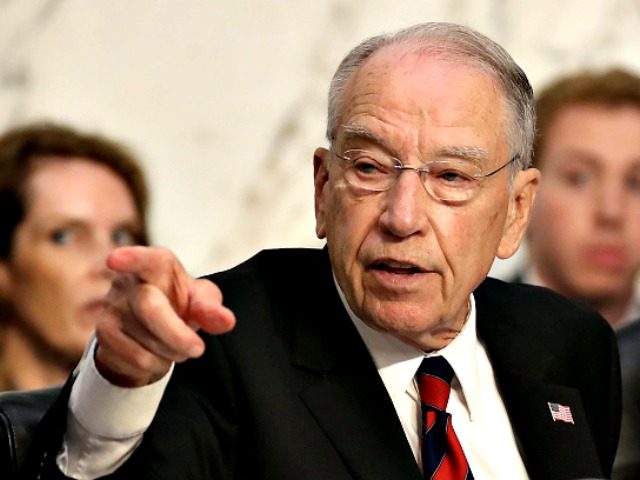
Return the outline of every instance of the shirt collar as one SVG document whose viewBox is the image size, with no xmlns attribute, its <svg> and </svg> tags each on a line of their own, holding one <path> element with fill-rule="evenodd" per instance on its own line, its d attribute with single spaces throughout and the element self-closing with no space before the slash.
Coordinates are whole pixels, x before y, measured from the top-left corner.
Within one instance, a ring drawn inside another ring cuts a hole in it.
<svg viewBox="0 0 640 480">
<path fill-rule="evenodd" d="M 475 411 L 478 408 L 474 399 L 478 399 L 479 378 L 478 364 L 477 362 L 479 345 L 476 332 L 476 314 L 475 299 L 472 293 L 469 300 L 470 307 L 467 320 L 461 332 L 444 348 L 438 352 L 434 352 L 429 355 L 441 355 L 445 357 L 452 367 L 455 373 L 455 377 L 452 388 L 456 388 L 456 378 L 462 391 L 462 401 L 466 404 L 471 419 L 474 419 L 474 413 L 480 413 Z"/>
<path fill-rule="evenodd" d="M 467 320 L 459 334 L 445 347 L 438 351 L 426 353 L 419 349 L 402 341 L 393 335 L 371 328 L 352 312 L 343 293 L 336 282 L 338 292 L 344 306 L 365 344 L 378 370 L 380 376 L 390 396 L 394 400 L 408 391 L 415 391 L 414 380 L 415 374 L 423 358 L 429 356 L 442 355 L 450 363 L 455 373 L 452 388 L 461 388 L 463 402 L 467 407 L 471 419 L 473 419 L 475 409 L 473 399 L 477 397 L 478 385 L 478 373 L 476 361 L 478 342 L 476 335 L 476 314 L 475 301 L 472 294 L 469 299 L 470 307 Z"/>
</svg>

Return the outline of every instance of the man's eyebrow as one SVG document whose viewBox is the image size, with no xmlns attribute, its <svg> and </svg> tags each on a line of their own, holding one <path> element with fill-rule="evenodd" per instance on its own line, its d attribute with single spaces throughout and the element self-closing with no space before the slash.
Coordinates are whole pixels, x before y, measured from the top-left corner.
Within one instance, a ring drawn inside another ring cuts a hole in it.
<svg viewBox="0 0 640 480">
<path fill-rule="evenodd" d="M 484 148 L 476 146 L 445 146 L 443 147 L 439 147 L 435 152 L 435 157 L 445 157 L 456 158 L 464 160 L 472 160 L 484 163 L 490 161 L 490 155 Z"/>
<path fill-rule="evenodd" d="M 433 154 L 437 158 L 456 158 L 464 160 L 471 160 L 484 163 L 490 161 L 490 155 L 484 148 L 477 146 L 457 146 L 454 145 L 438 147 Z M 394 152 L 395 150 L 388 142 L 385 138 L 380 136 L 363 126 L 357 125 L 342 125 L 343 132 L 345 140 L 362 139 L 370 142 L 381 147 L 389 152 Z"/>
<path fill-rule="evenodd" d="M 380 136 L 363 126 L 359 125 L 342 125 L 343 133 L 346 140 L 352 140 L 356 139 L 366 140 L 383 148 L 388 151 L 393 151 L 392 147 L 385 138 Z"/>
</svg>

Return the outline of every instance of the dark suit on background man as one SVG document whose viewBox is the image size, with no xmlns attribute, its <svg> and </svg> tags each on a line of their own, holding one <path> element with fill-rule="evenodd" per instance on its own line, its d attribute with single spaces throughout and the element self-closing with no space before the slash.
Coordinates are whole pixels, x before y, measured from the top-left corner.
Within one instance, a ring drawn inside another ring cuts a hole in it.
<svg viewBox="0 0 640 480">
<path fill-rule="evenodd" d="M 622 386 L 622 402 L 623 406 L 620 442 L 613 478 L 617 480 L 631 480 L 640 478 L 640 318 L 616 331 L 616 334 L 620 355 Z"/>
<path fill-rule="evenodd" d="M 223 290 L 227 305 L 237 313 L 238 325 L 229 335 L 208 336 L 205 356 L 177 367 L 155 421 L 128 467 L 115 478 L 192 479 L 227 478 L 258 479 L 323 480 L 420 478 L 420 474 L 382 382 L 365 347 L 337 295 L 326 251 L 302 250 L 266 251 L 232 270 L 211 277 Z M 615 341 L 609 328 L 595 312 L 576 305 L 543 288 L 510 285 L 489 278 L 476 291 L 478 334 L 487 348 L 530 478 L 544 480 L 606 477 L 617 445 L 617 422 L 619 378 Z M 553 422 L 547 401 L 570 406 L 575 423 Z M 594 356 L 584 356 L 584 351 L 595 352 Z"/>
</svg>

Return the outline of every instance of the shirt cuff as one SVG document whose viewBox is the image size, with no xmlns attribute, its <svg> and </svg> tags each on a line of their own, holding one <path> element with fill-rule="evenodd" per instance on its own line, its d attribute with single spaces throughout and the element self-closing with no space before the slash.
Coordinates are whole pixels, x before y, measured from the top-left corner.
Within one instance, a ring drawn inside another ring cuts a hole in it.
<svg viewBox="0 0 640 480">
<path fill-rule="evenodd" d="M 169 371 L 159 380 L 149 385 L 133 388 L 126 388 L 113 385 L 100 374 L 96 367 L 94 358 L 96 343 L 94 339 L 81 363 L 78 375 L 72 388 L 69 403 L 69 407 L 74 417 L 88 432 L 105 438 L 122 439 L 143 433 L 150 425 L 156 412 L 173 370 L 173 363 Z"/>
</svg>

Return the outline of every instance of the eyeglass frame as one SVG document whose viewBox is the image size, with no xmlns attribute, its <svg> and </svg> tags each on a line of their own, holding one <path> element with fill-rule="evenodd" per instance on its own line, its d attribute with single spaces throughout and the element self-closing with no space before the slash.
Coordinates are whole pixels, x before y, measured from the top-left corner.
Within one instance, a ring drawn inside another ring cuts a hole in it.
<svg viewBox="0 0 640 480">
<path fill-rule="evenodd" d="M 391 155 L 385 156 L 394 162 L 393 169 L 396 173 L 392 180 L 386 188 L 375 189 L 353 184 L 349 179 L 344 177 L 348 184 L 356 188 L 359 188 L 369 192 L 384 192 L 391 189 L 403 171 L 415 171 L 420 177 L 424 174 L 426 178 L 430 178 L 431 172 L 428 167 L 431 164 L 443 162 L 436 160 L 427 162 L 420 166 L 405 165 L 400 159 Z M 423 180 L 420 180 L 426 191 L 431 197 L 437 201 L 449 204 L 460 204 L 468 202 L 475 197 L 477 190 L 482 181 L 496 174 L 519 159 L 520 155 L 516 154 L 509 160 L 497 168 L 488 173 L 482 173 L 481 167 L 477 165 L 481 173 L 469 176 L 477 183 L 472 193 L 468 198 L 462 199 L 452 199 L 436 196 L 427 182 Z M 330 153 L 347 163 L 346 170 L 354 166 L 354 160 L 344 155 L 353 151 L 371 153 L 369 150 L 357 148 L 347 150 L 339 155 L 331 145 Z"/>
</svg>

